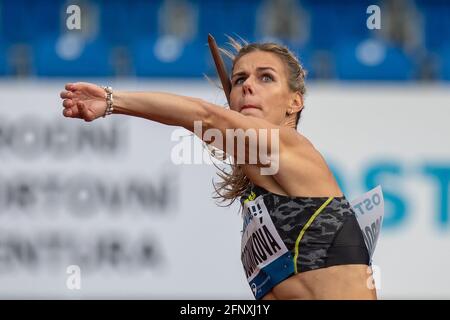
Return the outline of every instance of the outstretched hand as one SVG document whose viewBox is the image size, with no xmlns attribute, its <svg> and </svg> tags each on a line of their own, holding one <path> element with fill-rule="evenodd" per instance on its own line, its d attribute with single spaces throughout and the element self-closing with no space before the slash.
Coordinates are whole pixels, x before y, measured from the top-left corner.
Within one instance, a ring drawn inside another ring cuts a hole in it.
<svg viewBox="0 0 450 320">
<path fill-rule="evenodd" d="M 107 106 L 105 90 L 99 86 L 91 83 L 81 82 L 75 83 L 68 83 L 65 87 L 66 90 L 60 93 L 60 97 L 64 99 L 62 104 L 64 108 L 63 115 L 66 117 L 83 119 L 88 122 L 92 121 L 104 115 Z"/>
</svg>

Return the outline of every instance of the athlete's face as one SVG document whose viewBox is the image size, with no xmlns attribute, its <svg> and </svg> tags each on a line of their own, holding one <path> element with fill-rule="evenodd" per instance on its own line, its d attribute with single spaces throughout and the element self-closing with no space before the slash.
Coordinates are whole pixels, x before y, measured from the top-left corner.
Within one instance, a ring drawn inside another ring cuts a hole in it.
<svg viewBox="0 0 450 320">
<path fill-rule="evenodd" d="M 232 75 L 232 88 L 230 96 L 231 109 L 243 114 L 263 118 L 272 123 L 278 125 L 282 125 L 286 118 L 286 113 L 290 110 L 298 112 L 302 105 L 302 99 L 299 93 L 292 92 L 288 85 L 286 68 L 283 62 L 276 54 L 262 51 L 255 51 L 242 56 L 236 63 Z"/>
</svg>

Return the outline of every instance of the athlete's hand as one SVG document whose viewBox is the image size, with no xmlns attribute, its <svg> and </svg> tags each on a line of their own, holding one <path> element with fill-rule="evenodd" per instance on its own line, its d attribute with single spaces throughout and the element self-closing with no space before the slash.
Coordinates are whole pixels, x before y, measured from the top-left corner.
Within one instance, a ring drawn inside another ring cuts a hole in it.
<svg viewBox="0 0 450 320">
<path fill-rule="evenodd" d="M 75 83 L 68 83 L 65 87 L 66 90 L 61 92 L 60 97 L 64 99 L 62 104 L 64 108 L 63 115 L 66 117 L 83 119 L 88 122 L 92 121 L 104 115 L 107 106 L 105 90 L 99 86 L 91 83 L 81 82 Z"/>
</svg>

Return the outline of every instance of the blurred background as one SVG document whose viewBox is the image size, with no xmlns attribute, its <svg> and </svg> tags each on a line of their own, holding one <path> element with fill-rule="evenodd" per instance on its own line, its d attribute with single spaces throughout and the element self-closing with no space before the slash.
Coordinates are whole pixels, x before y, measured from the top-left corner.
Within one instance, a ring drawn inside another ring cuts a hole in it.
<svg viewBox="0 0 450 320">
<path fill-rule="evenodd" d="M 14 1 L 1 0 L 0 43 L 1 47 L 0 66 L 0 75 L 16 77 L 88 76 L 195 77 L 214 73 L 206 42 L 206 35 L 211 32 L 220 43 L 225 41 L 225 34 L 235 37 L 239 36 L 249 41 L 281 41 L 299 55 L 309 72 L 309 79 L 421 81 L 450 80 L 449 56 L 450 52 L 450 18 L 448 0 L 400 0 L 380 1 L 350 0 L 339 2 L 328 0 L 312 1 L 281 0 L 213 1 L 192 0 L 142 1 L 138 0 L 128 1 L 117 0 L 99 1 L 22 0 Z M 382 28 L 369 29 L 366 22 L 373 11 L 369 5 L 378 5 Z M 70 5 L 78 5 L 81 19 L 77 29 L 68 30 L 74 12 Z"/>
<path fill-rule="evenodd" d="M 217 206 L 211 196 L 216 172 L 200 142 L 183 129 L 117 115 L 89 123 L 63 118 L 59 93 L 67 82 L 83 81 L 112 85 L 115 90 L 162 91 L 198 97 L 225 107 L 226 101 L 220 89 L 205 79 L 205 75 L 214 79 L 217 74 L 206 42 L 210 32 L 221 47 L 228 48 L 226 35 L 250 41 L 272 41 L 286 45 L 296 54 L 307 71 L 305 106 L 298 130 L 310 140 L 327 160 L 347 198 L 351 200 L 378 185 L 382 185 L 385 204 L 385 217 L 374 260 L 379 298 L 384 299 L 450 299 L 450 228 L 449 211 L 450 153 L 450 1 L 440 0 L 343 1 L 319 0 L 250 0 L 242 1 L 170 0 L 124 1 L 0 0 L 0 298 L 48 298 L 252 299 L 240 261 L 240 231 L 242 227 L 237 203 L 225 208 Z M 178 157 L 181 145 L 190 151 Z"/>
</svg>

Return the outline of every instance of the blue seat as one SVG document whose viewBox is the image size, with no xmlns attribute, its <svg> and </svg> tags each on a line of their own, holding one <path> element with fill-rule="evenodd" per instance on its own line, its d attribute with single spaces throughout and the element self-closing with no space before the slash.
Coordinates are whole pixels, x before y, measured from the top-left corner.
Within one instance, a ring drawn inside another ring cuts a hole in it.
<svg viewBox="0 0 450 320">
<path fill-rule="evenodd" d="M 435 0 L 417 1 L 418 7 L 423 14 L 424 18 L 425 45 L 429 50 L 434 51 L 446 45 L 450 40 L 450 6 L 448 1 L 444 0 Z"/>
<path fill-rule="evenodd" d="M 38 35 L 46 34 L 47 35 L 56 35 L 61 32 L 66 30 L 66 24 L 65 20 L 70 16 L 66 13 L 67 7 L 71 3 L 64 0 L 54 0 L 50 1 L 46 0 L 33 0 L 32 3 L 34 7 L 33 12 L 33 16 L 28 18 L 34 21 L 33 26 L 33 39 Z M 61 26 L 61 19 L 64 22 Z"/>
<path fill-rule="evenodd" d="M 99 23 L 100 27 L 100 31 L 103 37 L 112 43 L 126 43 L 133 33 L 132 26 L 133 18 L 131 10 L 134 7 L 127 5 L 124 1 L 118 0 L 111 0 L 107 1 L 102 1 L 100 8 L 100 19 Z"/>
<path fill-rule="evenodd" d="M 448 45 L 444 47 L 439 51 L 439 75 L 438 73 L 439 78 L 443 80 L 450 81 L 450 45 Z"/>
<path fill-rule="evenodd" d="M 339 17 L 336 11 L 336 7 L 333 3 L 318 1 L 319 2 L 304 3 L 310 16 L 310 44 L 316 48 L 323 49 L 329 49 L 339 40 L 334 33 L 339 29 Z"/>
<path fill-rule="evenodd" d="M 255 31 L 255 13 L 258 3 L 256 0 L 241 1 L 234 0 L 224 1 L 207 1 L 191 0 L 191 2 L 198 5 L 199 11 L 198 37 L 206 37 L 209 32 L 215 37 L 218 43 L 224 41 L 228 42 L 225 36 L 226 34 L 235 38 L 241 37 L 252 42 Z"/>
<path fill-rule="evenodd" d="M 223 1 L 200 1 L 199 6 L 199 14 L 198 35 L 206 38 L 207 34 L 210 33 L 215 37 L 217 41 L 222 40 L 224 34 L 229 32 L 227 29 L 227 27 L 232 24 L 227 20 L 226 15 L 218 14 L 219 13 L 226 12 L 227 4 Z"/>
<path fill-rule="evenodd" d="M 64 3 L 63 0 L 56 0 L 52 1 L 44 0 L 6 0 L 1 3 L 0 29 L 8 42 L 13 43 L 19 43 L 30 42 L 37 36 L 48 33 L 55 33 L 59 32 L 61 15 L 65 13 Z"/>
<path fill-rule="evenodd" d="M 306 79 L 308 80 L 312 80 L 320 78 L 319 72 L 318 71 L 320 70 L 317 70 L 318 66 L 317 56 L 316 55 L 318 52 L 310 47 L 305 47 L 303 48 L 302 48 L 298 51 L 297 55 L 300 60 L 300 62 L 305 70 L 306 70 Z M 333 72 L 331 60 L 330 62 L 330 76 L 333 76 Z"/>
<path fill-rule="evenodd" d="M 359 1 L 354 1 L 336 2 L 336 6 L 335 10 L 337 14 L 336 21 L 338 25 L 336 29 L 329 30 L 335 37 L 335 41 L 339 42 L 343 41 L 347 38 L 360 39 L 368 38 L 373 31 L 367 28 L 367 20 L 371 14 L 366 14 L 368 6 L 377 1 L 365 1 L 361 0 Z"/>
<path fill-rule="evenodd" d="M 209 57 L 209 53 L 207 45 L 207 38 L 203 39 L 196 39 L 188 43 L 183 43 L 173 39 L 167 39 L 164 41 L 154 34 L 152 37 L 139 39 L 132 45 L 132 59 L 134 63 L 135 75 L 142 77 L 201 77 L 206 71 Z"/>
<path fill-rule="evenodd" d="M 158 10 L 162 1 L 160 0 L 145 1 L 141 0 L 135 0 L 131 3 L 121 0 L 102 0 L 100 10 L 100 32 L 105 39 L 113 45 L 129 45 L 137 38 L 150 35 L 157 32 L 158 16 Z"/>
<path fill-rule="evenodd" d="M 7 53 L 8 55 L 7 45 L 5 41 L 0 37 L 0 76 L 9 75 L 11 74 L 11 67 L 9 64 L 8 57 Z"/>
<path fill-rule="evenodd" d="M 33 9 L 34 7 L 30 1 L 24 0 L 20 0 L 16 1 L 2 1 L 1 16 L 0 20 L 1 24 L 0 29 L 8 42 L 25 42 L 31 40 L 33 35 Z"/>
<path fill-rule="evenodd" d="M 36 40 L 33 47 L 34 63 L 35 73 L 39 76 L 90 76 L 99 77 L 110 76 L 114 74 L 113 67 L 110 60 L 110 48 L 104 40 L 100 39 L 91 42 L 83 43 L 79 43 L 76 41 L 69 41 L 62 43 L 59 37 L 49 36 L 45 36 Z"/>
<path fill-rule="evenodd" d="M 232 1 L 225 1 L 223 5 L 223 12 L 222 17 L 224 26 L 224 33 L 225 33 L 235 38 L 241 37 L 250 42 L 256 41 L 255 40 L 256 14 L 260 1 L 255 0 L 239 1 L 234 0 Z"/>
<path fill-rule="evenodd" d="M 385 80 L 389 81 L 404 80 L 409 80 L 413 78 L 414 74 L 414 65 L 410 58 L 406 55 L 398 48 L 390 46 L 384 43 L 379 43 L 379 47 L 365 47 L 366 51 L 361 49 L 362 42 L 351 41 L 351 42 L 344 43 L 337 47 L 336 54 L 336 71 L 339 79 L 348 80 Z"/>
</svg>

